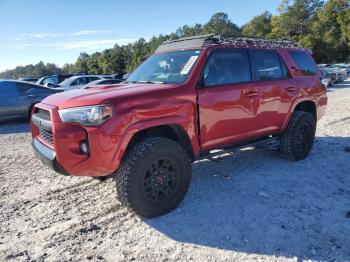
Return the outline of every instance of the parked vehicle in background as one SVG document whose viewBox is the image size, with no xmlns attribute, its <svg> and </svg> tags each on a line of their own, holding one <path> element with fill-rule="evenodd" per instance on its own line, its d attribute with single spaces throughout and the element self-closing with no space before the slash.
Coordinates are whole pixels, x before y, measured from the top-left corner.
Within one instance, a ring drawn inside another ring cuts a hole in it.
<svg viewBox="0 0 350 262">
<path fill-rule="evenodd" d="M 291 160 L 306 159 L 313 146 L 317 121 L 324 116 L 327 102 L 326 90 L 319 80 L 321 75 L 308 50 L 302 49 L 295 42 L 248 38 L 225 39 L 213 36 L 203 36 L 164 42 L 155 53 L 137 68 L 124 83 L 113 86 L 96 86 L 51 96 L 35 106 L 32 118 L 32 145 L 38 157 L 57 172 L 77 176 L 106 176 L 114 173 L 119 201 L 141 217 L 155 217 L 170 212 L 183 200 L 191 180 L 191 162 L 204 157 L 211 159 L 242 146 L 275 149 Z"/>
<path fill-rule="evenodd" d="M 36 83 L 39 79 L 38 77 L 29 77 L 25 78 L 19 78 L 18 81 L 23 81 L 32 83 Z"/>
<path fill-rule="evenodd" d="M 118 79 L 98 79 L 100 80 L 96 80 L 91 82 L 86 85 L 85 85 L 80 88 L 90 87 L 88 86 L 103 85 L 107 85 L 118 84 L 122 82 L 124 80 Z"/>
<path fill-rule="evenodd" d="M 321 78 L 322 84 L 323 84 L 327 87 L 333 86 L 335 84 L 336 80 L 336 74 L 325 68 L 320 68 L 321 74 Z"/>
<path fill-rule="evenodd" d="M 113 76 L 111 75 L 98 75 L 104 78 L 105 79 L 113 79 Z"/>
<path fill-rule="evenodd" d="M 342 71 L 346 72 L 347 76 L 350 77 L 350 65 L 344 64 L 334 64 L 333 67 Z"/>
<path fill-rule="evenodd" d="M 0 120 L 6 120 L 18 118 L 22 118 L 29 117 L 32 109 L 34 105 L 50 95 L 57 93 L 61 91 L 30 83 L 21 81 L 7 80 L 0 80 Z"/>
<path fill-rule="evenodd" d="M 331 64 L 319 64 L 317 65 L 321 68 L 326 68 L 331 67 Z"/>
<path fill-rule="evenodd" d="M 118 79 L 123 80 L 124 78 L 124 80 L 127 78 L 122 77 L 126 74 L 111 74 L 111 77 L 114 79 Z"/>
<path fill-rule="evenodd" d="M 328 68 L 328 70 L 336 74 L 336 81 L 334 82 L 341 82 L 345 81 L 348 77 L 348 73 L 347 75 L 346 71 L 341 70 L 335 67 L 330 67 L 332 68 Z"/>
<path fill-rule="evenodd" d="M 73 76 L 69 78 L 68 78 L 59 84 L 59 87 L 63 88 L 65 92 L 66 91 L 72 90 L 74 89 L 78 89 L 93 81 L 106 79 L 102 76 L 98 75 L 80 75 L 78 76 Z"/>
<path fill-rule="evenodd" d="M 61 83 L 63 81 L 68 78 L 72 77 L 72 74 L 58 74 L 54 75 L 46 76 L 40 78 L 36 83 L 37 84 L 47 86 L 55 87 Z"/>
</svg>

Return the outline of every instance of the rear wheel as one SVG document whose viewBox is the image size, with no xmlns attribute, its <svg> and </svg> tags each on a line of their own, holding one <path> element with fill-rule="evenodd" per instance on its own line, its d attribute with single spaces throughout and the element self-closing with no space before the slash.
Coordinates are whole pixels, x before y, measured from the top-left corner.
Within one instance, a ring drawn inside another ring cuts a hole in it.
<svg viewBox="0 0 350 262">
<path fill-rule="evenodd" d="M 154 137 L 145 139 L 135 144 L 126 154 L 115 176 L 116 176 L 118 199 L 132 211 L 142 217 L 152 218 L 163 215 L 175 209 L 184 197 L 188 189 L 191 177 L 191 163 L 188 155 L 184 148 L 176 142 L 166 138 L 158 137 Z"/>
<path fill-rule="evenodd" d="M 279 151 L 285 156 L 291 159 L 296 160 L 302 160 L 308 156 L 313 146 L 315 136 L 316 126 L 316 121 L 314 117 L 310 113 L 301 111 L 297 111 L 293 113 L 287 128 L 280 138 L 281 141 Z"/>
</svg>

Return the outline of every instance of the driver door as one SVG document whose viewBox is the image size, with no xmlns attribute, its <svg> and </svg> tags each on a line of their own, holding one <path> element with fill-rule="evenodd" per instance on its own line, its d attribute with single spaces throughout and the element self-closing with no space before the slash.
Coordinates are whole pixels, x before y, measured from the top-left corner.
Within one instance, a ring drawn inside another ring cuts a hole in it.
<svg viewBox="0 0 350 262">
<path fill-rule="evenodd" d="M 209 150 L 217 148 L 221 146 L 233 144 L 254 138 L 258 135 L 258 124 L 256 121 L 258 111 L 260 104 L 261 93 L 258 84 L 252 82 L 252 70 L 248 50 L 236 49 L 219 49 L 210 54 L 203 71 L 201 85 L 197 91 L 198 95 L 200 126 L 200 134 L 202 149 Z"/>
</svg>

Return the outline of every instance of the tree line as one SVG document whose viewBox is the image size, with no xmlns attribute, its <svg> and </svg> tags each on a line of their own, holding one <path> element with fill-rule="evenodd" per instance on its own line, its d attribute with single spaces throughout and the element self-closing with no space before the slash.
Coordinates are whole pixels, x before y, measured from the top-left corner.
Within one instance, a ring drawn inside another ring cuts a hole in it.
<svg viewBox="0 0 350 262">
<path fill-rule="evenodd" d="M 253 18 L 246 24 L 240 27 L 233 23 L 225 13 L 215 13 L 206 24 L 184 25 L 171 34 L 155 36 L 148 41 L 142 38 L 135 42 L 123 46 L 116 45 L 112 48 L 100 52 L 96 52 L 90 55 L 84 52 L 80 54 L 75 63 L 71 64 L 66 64 L 61 68 L 53 64 L 40 62 L 34 65 L 19 66 L 14 69 L 0 73 L 0 79 L 16 79 L 20 77 L 39 76 L 62 73 L 77 73 L 100 74 L 125 73 L 131 72 L 143 61 L 152 54 L 159 45 L 166 40 L 172 40 L 184 37 L 207 34 L 214 34 L 226 37 L 248 36 L 289 39 L 297 42 L 302 46 L 312 50 L 315 60 L 319 63 L 350 62 L 350 0 L 330 0 L 326 2 L 319 0 L 282 0 L 277 13 L 273 15 L 267 11 Z"/>
</svg>

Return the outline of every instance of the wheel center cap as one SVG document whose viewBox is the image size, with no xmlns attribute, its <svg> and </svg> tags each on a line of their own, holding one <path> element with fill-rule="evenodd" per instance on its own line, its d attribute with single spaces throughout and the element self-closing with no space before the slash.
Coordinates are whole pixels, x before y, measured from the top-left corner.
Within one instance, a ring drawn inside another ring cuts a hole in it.
<svg viewBox="0 0 350 262">
<path fill-rule="evenodd" d="M 155 177 L 157 183 L 159 184 L 163 184 L 165 181 L 165 176 L 163 175 L 157 175 L 156 178 Z"/>
</svg>

